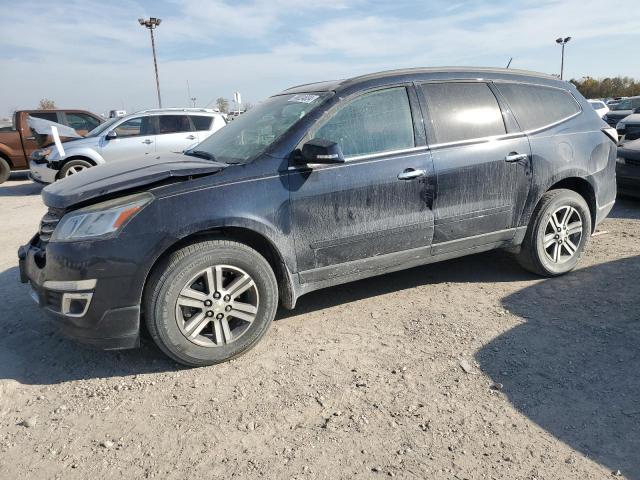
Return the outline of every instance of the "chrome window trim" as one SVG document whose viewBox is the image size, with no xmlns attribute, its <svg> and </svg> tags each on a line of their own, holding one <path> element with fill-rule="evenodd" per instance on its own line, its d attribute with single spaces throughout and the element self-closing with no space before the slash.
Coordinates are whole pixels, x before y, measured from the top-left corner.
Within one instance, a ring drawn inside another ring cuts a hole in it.
<svg viewBox="0 0 640 480">
<path fill-rule="evenodd" d="M 383 157 L 393 156 L 416 153 L 429 150 L 429 146 L 421 146 L 404 149 L 395 150 L 364 155 L 354 156 L 345 158 L 345 163 L 329 164 L 311 163 L 300 165 L 292 165 L 287 168 L 288 172 L 303 170 L 310 168 L 324 170 L 331 168 L 343 167 L 361 160 L 379 160 L 384 159 Z"/>
</svg>

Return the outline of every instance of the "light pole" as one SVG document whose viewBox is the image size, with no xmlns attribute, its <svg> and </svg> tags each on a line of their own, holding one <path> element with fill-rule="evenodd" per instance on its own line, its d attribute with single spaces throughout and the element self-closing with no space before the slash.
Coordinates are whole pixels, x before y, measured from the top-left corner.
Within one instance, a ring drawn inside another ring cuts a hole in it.
<svg viewBox="0 0 640 480">
<path fill-rule="evenodd" d="M 560 44 L 562 48 L 561 59 L 561 63 L 560 78 L 562 81 L 563 77 L 564 59 L 564 55 L 565 45 L 570 41 L 572 37 L 569 36 L 564 38 L 561 37 L 556 39 L 556 43 Z"/>
<path fill-rule="evenodd" d="M 151 17 L 147 20 L 140 18 L 138 20 L 140 25 L 150 30 L 153 57 L 155 72 L 157 91 L 159 109 L 163 107 L 162 106 L 160 91 L 158 71 L 155 46 L 154 35 L 153 30 L 158 27 L 162 23 L 160 18 Z"/>
</svg>

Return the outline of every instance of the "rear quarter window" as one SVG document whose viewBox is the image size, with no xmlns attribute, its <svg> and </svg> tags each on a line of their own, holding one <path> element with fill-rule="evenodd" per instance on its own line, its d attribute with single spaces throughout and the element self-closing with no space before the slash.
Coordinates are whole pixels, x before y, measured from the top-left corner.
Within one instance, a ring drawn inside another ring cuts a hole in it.
<svg viewBox="0 0 640 480">
<path fill-rule="evenodd" d="M 196 131 L 204 131 L 210 129 L 213 117 L 209 116 L 190 116 L 191 119 L 194 125 Z"/>
<path fill-rule="evenodd" d="M 581 108 L 575 99 L 568 91 L 558 88 L 524 84 L 496 83 L 496 86 L 505 99 L 523 130 L 535 130 L 564 120 L 580 112 Z"/>
</svg>

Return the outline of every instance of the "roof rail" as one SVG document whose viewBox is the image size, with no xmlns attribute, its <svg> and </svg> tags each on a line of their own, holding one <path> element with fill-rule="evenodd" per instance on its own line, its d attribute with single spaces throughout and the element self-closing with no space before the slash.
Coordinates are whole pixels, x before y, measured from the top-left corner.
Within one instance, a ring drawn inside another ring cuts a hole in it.
<svg viewBox="0 0 640 480">
<path fill-rule="evenodd" d="M 212 109 L 210 108 L 188 107 L 168 107 L 170 108 L 147 109 L 136 112 L 137 113 L 149 113 L 158 112 L 156 113 L 165 112 L 193 112 L 216 113 L 222 113 L 216 108 Z"/>
</svg>

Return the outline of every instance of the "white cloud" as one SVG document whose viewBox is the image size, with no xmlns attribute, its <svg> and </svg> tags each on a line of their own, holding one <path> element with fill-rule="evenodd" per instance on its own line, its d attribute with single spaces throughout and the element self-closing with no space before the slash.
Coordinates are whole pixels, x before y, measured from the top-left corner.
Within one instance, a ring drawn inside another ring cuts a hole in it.
<svg viewBox="0 0 640 480">
<path fill-rule="evenodd" d="M 619 11 L 633 11 L 636 2 L 620 0 L 616 9 L 604 8 L 600 0 L 519 0 L 506 5 L 493 2 L 428 3 L 428 13 L 417 1 L 414 16 L 407 0 L 400 7 L 363 0 L 326 0 L 322 5 L 302 0 L 255 0 L 238 4 L 220 0 L 173 0 L 164 16 L 148 4 L 70 0 L 64 3 L 27 0 L 5 5 L 0 23 L 0 55 L 2 59 L 3 88 L 0 92 L 0 117 L 13 108 L 31 108 L 43 97 L 53 98 L 60 106 L 88 108 L 99 112 L 124 105 L 129 109 L 155 106 L 155 92 L 148 34 L 137 25 L 136 18 L 156 14 L 165 20 L 157 32 L 161 88 L 165 105 L 187 105 L 186 80 L 190 81 L 192 92 L 202 102 L 240 90 L 248 100 L 255 101 L 292 84 L 336 78 L 389 68 L 428 65 L 504 65 L 509 56 L 515 56 L 513 66 L 556 72 L 559 50 L 552 40 L 561 35 L 574 36 L 568 52 L 568 75 L 640 74 L 631 49 L 640 39 L 635 18 L 618 15 Z M 627 53 L 618 45 L 627 45 Z"/>
</svg>

